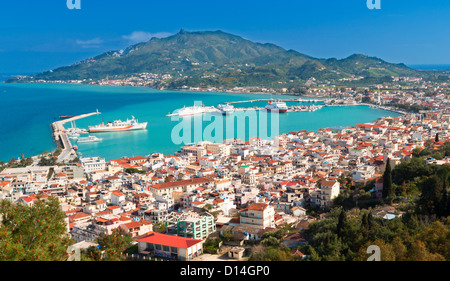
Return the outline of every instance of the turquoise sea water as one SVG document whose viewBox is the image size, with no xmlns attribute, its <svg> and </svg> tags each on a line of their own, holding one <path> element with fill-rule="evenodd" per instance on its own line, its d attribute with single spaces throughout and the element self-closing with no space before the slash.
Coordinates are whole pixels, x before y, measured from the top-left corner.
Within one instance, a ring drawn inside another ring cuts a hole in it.
<svg viewBox="0 0 450 281">
<path fill-rule="evenodd" d="M 164 116 L 184 106 L 192 106 L 196 100 L 206 106 L 216 106 L 221 102 L 267 98 L 278 98 L 274 95 L 162 91 L 139 87 L 117 87 L 59 84 L 0 84 L 0 91 L 0 160 L 7 161 L 13 157 L 18 158 L 22 153 L 27 157 L 54 150 L 56 146 L 51 136 L 50 124 L 63 115 L 75 115 L 94 112 L 98 109 L 103 114 L 76 121 L 76 126 L 80 128 L 118 119 L 125 120 L 133 115 L 141 122 L 148 122 L 147 130 L 130 132 L 103 133 L 95 135 L 103 138 L 103 142 L 79 144 L 79 149 L 83 157 L 100 156 L 109 160 L 125 156 L 147 155 L 154 152 L 173 154 L 185 143 L 173 143 L 172 134 L 175 126 L 180 123 L 180 119 Z M 360 106 L 350 106 L 346 107 L 325 107 L 317 111 L 279 114 L 279 133 L 301 130 L 310 130 L 315 131 L 320 128 L 339 126 L 348 126 L 371 121 L 382 116 L 398 116 L 397 113 Z M 187 117 L 191 124 L 199 121 L 203 129 L 209 128 L 222 117 L 217 114 L 207 114 L 203 116 Z M 212 141 L 217 140 L 221 135 L 227 138 L 232 134 L 230 127 L 224 126 L 224 132 L 214 132 Z M 235 104 L 236 107 L 265 106 L 266 102 Z M 194 136 L 197 131 L 191 131 L 191 142 L 197 141 Z M 230 118 L 244 114 L 244 112 L 235 112 Z M 245 139 L 253 135 L 247 130 Z M 235 118 L 234 133 L 238 126 Z M 267 136 L 271 136 L 269 126 Z M 235 133 L 234 137 L 242 136 Z M 267 123 L 271 120 L 269 115 Z"/>
</svg>

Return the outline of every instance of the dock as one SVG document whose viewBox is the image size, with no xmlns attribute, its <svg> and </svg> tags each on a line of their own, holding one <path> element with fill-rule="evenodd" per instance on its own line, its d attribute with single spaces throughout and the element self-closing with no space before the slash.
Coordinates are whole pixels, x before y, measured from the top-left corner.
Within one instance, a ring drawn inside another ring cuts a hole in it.
<svg viewBox="0 0 450 281">
<path fill-rule="evenodd" d="M 316 99 L 298 99 L 292 98 L 290 99 L 259 99 L 249 100 L 239 101 L 225 102 L 225 104 L 229 104 L 246 103 L 250 103 L 264 101 L 274 101 L 291 102 L 300 102 L 298 103 L 305 102 L 314 103 L 319 102 L 323 102 L 322 100 Z"/>
<path fill-rule="evenodd" d="M 52 135 L 58 147 L 62 149 L 62 153 L 59 156 L 57 162 L 61 162 L 75 158 L 76 154 L 70 141 L 65 128 L 64 129 L 64 124 L 77 120 L 89 117 L 95 115 L 102 114 L 97 110 L 96 112 L 84 114 L 76 116 L 71 117 L 63 120 L 57 121 L 51 124 L 52 131 Z"/>
<path fill-rule="evenodd" d="M 302 103 L 322 103 L 324 100 L 314 99 L 300 99 L 293 98 L 289 99 L 258 99 L 239 101 L 224 102 L 223 104 L 232 105 L 230 104 L 249 103 L 265 101 L 277 101 L 286 102 L 286 101 Z M 177 113 L 179 112 L 171 113 L 165 115 L 166 117 L 179 116 L 180 117 L 197 115 L 205 113 L 222 113 L 219 109 L 213 106 L 209 106 L 207 107 L 202 107 L 203 110 L 197 112 L 193 114 L 187 115 L 181 115 Z M 312 105 L 310 106 L 288 106 L 288 112 L 295 112 L 314 111 L 322 108 L 322 105 Z M 234 111 L 257 110 L 265 110 L 265 107 L 259 107 L 256 106 L 252 107 L 246 107 L 234 108 Z"/>
</svg>

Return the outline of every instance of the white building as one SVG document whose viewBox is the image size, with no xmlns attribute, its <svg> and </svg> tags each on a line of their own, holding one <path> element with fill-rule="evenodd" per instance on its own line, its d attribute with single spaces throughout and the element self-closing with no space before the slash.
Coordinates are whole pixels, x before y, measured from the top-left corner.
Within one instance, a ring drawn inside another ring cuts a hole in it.
<svg viewBox="0 0 450 281">
<path fill-rule="evenodd" d="M 106 162 L 105 159 L 98 157 L 89 157 L 85 158 L 79 159 L 86 173 L 92 173 L 90 172 L 98 171 L 107 170 L 106 166 Z"/>
</svg>

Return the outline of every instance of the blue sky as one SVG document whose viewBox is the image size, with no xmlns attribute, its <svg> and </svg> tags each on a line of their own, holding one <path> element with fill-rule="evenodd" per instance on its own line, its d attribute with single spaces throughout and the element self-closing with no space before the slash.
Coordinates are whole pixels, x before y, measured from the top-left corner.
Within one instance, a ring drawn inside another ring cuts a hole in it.
<svg viewBox="0 0 450 281">
<path fill-rule="evenodd" d="M 68 10 L 65 0 L 22 0 L 18 1 L 2 1 L 0 12 L 0 73 L 20 73 L 39 72 L 65 65 L 111 50 L 117 50 L 154 36 L 163 37 L 176 33 L 182 28 L 189 31 L 210 30 L 221 30 L 238 35 L 253 41 L 274 43 L 286 49 L 292 49 L 315 57 L 326 58 L 344 58 L 356 52 L 379 57 L 390 62 L 403 62 L 407 64 L 450 64 L 450 0 L 381 0 L 381 10 L 368 10 L 365 0 L 231 0 L 223 1 L 211 0 L 81 0 L 81 10 Z"/>
</svg>

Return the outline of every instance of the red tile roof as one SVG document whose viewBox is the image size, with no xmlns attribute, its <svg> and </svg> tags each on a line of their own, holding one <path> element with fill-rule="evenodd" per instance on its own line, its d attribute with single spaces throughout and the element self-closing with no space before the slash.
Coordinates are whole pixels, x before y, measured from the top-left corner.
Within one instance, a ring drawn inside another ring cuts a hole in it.
<svg viewBox="0 0 450 281">
<path fill-rule="evenodd" d="M 145 160 L 148 158 L 141 156 L 136 156 L 134 157 L 128 159 L 130 160 Z"/>
<path fill-rule="evenodd" d="M 247 208 L 250 210 L 261 211 L 265 210 L 268 205 L 264 203 L 253 203 Z"/>
<path fill-rule="evenodd" d="M 157 244 L 186 249 L 191 247 L 197 244 L 202 242 L 202 240 L 182 237 L 170 235 L 163 234 L 155 232 L 152 232 L 147 236 L 137 240 L 139 242 L 141 242 Z"/>
</svg>

